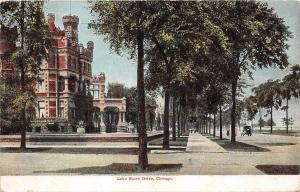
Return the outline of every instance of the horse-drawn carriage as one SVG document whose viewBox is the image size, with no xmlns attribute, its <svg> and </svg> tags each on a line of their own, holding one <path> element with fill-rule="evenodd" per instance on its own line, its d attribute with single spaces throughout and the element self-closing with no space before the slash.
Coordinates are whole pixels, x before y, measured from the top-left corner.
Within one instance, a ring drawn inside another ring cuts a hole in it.
<svg viewBox="0 0 300 192">
<path fill-rule="evenodd" d="M 243 130 L 241 134 L 241 136 L 247 135 L 250 136 L 252 135 L 251 128 L 251 126 L 245 126 L 244 125 Z"/>
</svg>

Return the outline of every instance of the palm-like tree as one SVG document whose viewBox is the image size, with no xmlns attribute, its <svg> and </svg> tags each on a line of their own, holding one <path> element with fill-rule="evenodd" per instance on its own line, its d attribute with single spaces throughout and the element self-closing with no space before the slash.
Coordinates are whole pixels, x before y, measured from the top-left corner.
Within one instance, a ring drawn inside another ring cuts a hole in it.
<svg viewBox="0 0 300 192">
<path fill-rule="evenodd" d="M 281 104 L 281 85 L 279 80 L 268 80 L 267 82 L 262 84 L 257 87 L 253 88 L 254 93 L 257 100 L 257 106 L 260 107 L 267 108 L 268 110 L 268 112 L 271 116 L 271 121 L 272 123 L 273 121 L 273 108 L 278 109 Z M 272 135 L 273 128 L 273 124 L 271 123 L 271 127 L 270 132 Z"/>
<path fill-rule="evenodd" d="M 291 69 L 291 73 L 285 76 L 282 81 L 281 84 L 281 93 L 282 99 L 286 99 L 286 106 L 283 106 L 282 109 L 286 111 L 286 116 L 285 120 L 286 128 L 286 133 L 288 133 L 288 129 L 289 121 L 288 123 L 289 116 L 288 118 L 289 101 L 291 98 L 292 97 L 298 98 L 300 94 L 300 64 L 292 66 Z"/>
</svg>

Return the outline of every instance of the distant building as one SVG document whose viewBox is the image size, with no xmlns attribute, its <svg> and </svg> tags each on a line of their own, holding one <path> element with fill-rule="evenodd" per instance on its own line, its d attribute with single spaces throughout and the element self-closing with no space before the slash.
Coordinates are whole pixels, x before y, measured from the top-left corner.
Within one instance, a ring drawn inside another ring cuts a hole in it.
<svg viewBox="0 0 300 192">
<path fill-rule="evenodd" d="M 39 132 L 42 123 L 46 123 L 51 132 L 71 132 L 76 130 L 70 126 L 70 122 L 74 122 L 76 115 L 76 107 L 74 101 L 74 94 L 80 92 L 90 93 L 93 97 L 93 106 L 97 109 L 93 116 L 93 122 L 94 128 L 93 132 L 106 131 L 103 121 L 103 114 L 105 107 L 110 106 L 118 108 L 119 114 L 118 131 L 124 131 L 126 126 L 125 118 L 126 106 L 126 98 L 105 98 L 105 76 L 103 72 L 98 75 L 92 75 L 92 68 L 94 45 L 93 41 L 89 41 L 85 47 L 78 42 L 78 28 L 79 20 L 78 16 L 72 15 L 64 16 L 63 19 L 64 30 L 55 26 L 55 15 L 51 13 L 47 15 L 48 26 L 52 35 L 53 45 L 53 49 L 49 51 L 49 60 L 42 63 L 38 80 L 34 86 L 36 92 L 38 104 L 36 112 L 36 118 L 32 123 L 33 131 Z M 0 53 L 3 54 L 9 50 L 15 48 L 15 44 L 11 44 L 7 39 L 11 33 L 8 29 L 4 30 L 0 29 Z M 0 62 L 0 72 L 5 73 L 13 70 L 9 62 Z"/>
</svg>

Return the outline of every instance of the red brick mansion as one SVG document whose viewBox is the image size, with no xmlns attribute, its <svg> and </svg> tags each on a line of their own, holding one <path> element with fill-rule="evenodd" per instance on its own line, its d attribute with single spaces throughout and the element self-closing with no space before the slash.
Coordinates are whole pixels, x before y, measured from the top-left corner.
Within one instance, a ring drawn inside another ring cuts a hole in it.
<svg viewBox="0 0 300 192">
<path fill-rule="evenodd" d="M 125 131 L 126 125 L 125 119 L 126 105 L 126 98 L 105 98 L 105 74 L 101 73 L 98 75 L 92 75 L 92 67 L 94 47 L 94 43 L 90 40 L 86 46 L 78 42 L 78 30 L 79 18 L 74 15 L 64 16 L 62 20 L 64 28 L 63 30 L 55 26 L 55 14 L 48 14 L 47 18 L 48 22 L 48 26 L 51 32 L 54 44 L 54 48 L 49 51 L 49 60 L 42 63 L 41 70 L 38 80 L 35 86 L 38 104 L 36 111 L 36 119 L 32 122 L 33 132 L 39 132 L 41 122 L 46 122 L 51 128 L 51 123 L 56 125 L 55 132 L 73 132 L 75 128 L 70 126 L 70 122 L 74 120 L 76 108 L 74 101 L 74 94 L 80 92 L 90 93 L 93 97 L 93 106 L 99 111 L 93 114 L 93 132 L 106 132 L 102 117 L 105 108 L 110 106 L 118 108 L 119 114 L 118 126 L 117 131 Z M 5 37 L 1 35 L 1 40 L 0 55 L 9 49 L 7 48 L 13 46 L 5 41 Z M 0 73 L 11 70 L 7 63 L 0 62 Z"/>
</svg>

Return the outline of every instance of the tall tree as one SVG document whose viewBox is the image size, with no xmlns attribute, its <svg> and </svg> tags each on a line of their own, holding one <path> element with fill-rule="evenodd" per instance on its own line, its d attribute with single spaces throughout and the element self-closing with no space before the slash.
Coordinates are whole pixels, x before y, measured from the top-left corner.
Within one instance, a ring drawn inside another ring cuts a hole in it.
<svg viewBox="0 0 300 192">
<path fill-rule="evenodd" d="M 211 20 L 213 13 L 209 6 L 209 2 L 169 2 L 162 4 L 161 11 L 165 17 L 160 24 L 159 28 L 156 29 L 156 33 L 152 35 L 153 44 L 152 48 L 147 56 L 149 56 L 149 71 L 150 78 L 158 80 L 159 82 L 155 84 L 163 87 L 165 104 L 164 105 L 164 137 L 163 148 L 169 148 L 169 107 L 170 95 L 176 93 L 176 87 L 190 81 L 199 82 L 198 78 L 203 79 L 203 75 L 205 72 L 204 66 L 208 63 L 201 57 L 210 58 L 208 53 L 212 47 L 223 47 L 224 40 L 222 31 Z"/>
<path fill-rule="evenodd" d="M 26 111 L 26 105 L 28 102 L 28 93 L 31 91 L 26 88 L 30 88 L 34 80 L 36 80 L 43 59 L 47 59 L 48 51 L 51 46 L 50 39 L 50 33 L 46 24 L 43 8 L 44 4 L 43 2 L 35 2 L 27 1 L 15 2 L 10 1 L 6 2 L 1 2 L 1 16 L 0 23 L 1 27 L 12 28 L 17 27 L 18 48 L 12 53 L 11 58 L 15 71 L 20 74 L 19 81 L 19 88 L 21 94 L 16 97 L 16 101 L 19 105 L 21 126 L 20 128 L 21 134 L 21 140 L 20 149 L 26 149 L 26 130 L 30 122 L 27 118 Z"/>
<path fill-rule="evenodd" d="M 237 83 L 243 71 L 244 72 L 250 72 L 252 68 L 257 67 L 261 68 L 269 66 L 277 66 L 281 68 L 287 67 L 288 63 L 286 51 L 288 47 L 287 41 L 291 37 L 291 33 L 289 31 L 282 18 L 279 18 L 272 8 L 268 8 L 268 4 L 254 1 L 232 1 L 225 4 L 223 8 L 227 11 L 223 14 L 224 21 L 222 25 L 231 45 L 230 50 L 230 55 L 225 63 L 226 66 L 230 65 L 228 73 L 231 75 L 231 95 L 232 99 L 231 118 L 231 142 L 235 142 L 236 108 L 236 101 Z"/>
<path fill-rule="evenodd" d="M 151 8 L 152 2 L 96 2 L 91 2 L 90 5 L 91 12 L 96 18 L 90 22 L 89 27 L 98 33 L 106 36 L 106 41 L 110 43 L 111 47 L 116 53 L 121 54 L 121 52 L 124 48 L 128 51 L 132 58 L 137 58 L 137 79 L 138 111 L 138 122 L 137 120 L 139 137 L 139 158 L 138 162 L 141 169 L 145 169 L 148 165 L 147 148 L 147 140 L 145 116 L 145 101 L 144 78 L 144 42 L 146 41 L 149 32 L 148 25 L 153 23 L 154 19 L 149 17 L 153 9 Z"/>
<path fill-rule="evenodd" d="M 288 133 L 289 123 L 289 113 L 288 115 L 289 109 L 289 101 L 291 98 L 292 97 L 298 98 L 300 95 L 300 65 L 295 65 L 291 67 L 291 73 L 287 75 L 282 79 L 281 86 L 281 94 L 283 99 L 286 99 L 286 106 L 283 106 L 282 109 L 285 110 L 286 114 L 285 121 L 286 129 L 286 133 Z"/>
<path fill-rule="evenodd" d="M 269 115 L 270 113 L 271 118 L 271 122 L 273 121 L 273 110 L 274 108 L 277 109 L 281 106 L 281 101 L 282 103 L 280 96 L 281 91 L 280 88 L 280 84 L 279 80 L 274 80 L 276 81 L 270 80 L 268 80 L 268 82 L 261 84 L 253 89 L 253 91 L 254 91 L 257 103 L 257 106 L 260 107 L 267 108 Z M 270 133 L 272 133 L 273 129 L 273 125 L 271 124 Z"/>
</svg>

